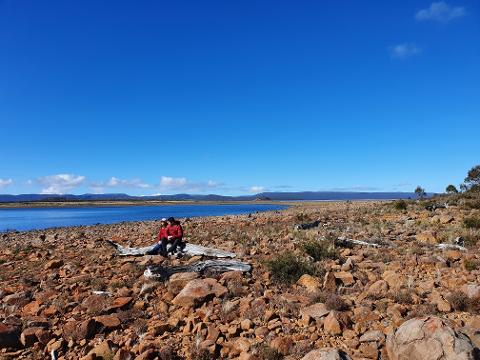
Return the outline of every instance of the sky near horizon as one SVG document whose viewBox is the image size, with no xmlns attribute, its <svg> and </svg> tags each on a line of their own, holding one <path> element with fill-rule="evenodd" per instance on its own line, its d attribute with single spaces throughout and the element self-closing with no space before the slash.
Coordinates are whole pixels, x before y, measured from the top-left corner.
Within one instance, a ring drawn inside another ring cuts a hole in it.
<svg viewBox="0 0 480 360">
<path fill-rule="evenodd" d="M 425 1 L 197 1 L 66 1 L 0 0 L 0 193 L 116 193 L 143 194 L 200 193 L 241 194 L 274 191 L 331 190 L 356 191 L 411 191 L 420 184 L 430 192 L 442 192 L 448 184 L 460 184 L 471 167 L 480 163 L 480 2 L 471 0 L 429 2 Z"/>
</svg>

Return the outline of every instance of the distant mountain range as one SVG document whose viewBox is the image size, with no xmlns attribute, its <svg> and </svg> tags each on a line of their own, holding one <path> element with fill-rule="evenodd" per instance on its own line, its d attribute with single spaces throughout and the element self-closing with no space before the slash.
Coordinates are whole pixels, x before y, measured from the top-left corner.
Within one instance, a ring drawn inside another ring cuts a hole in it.
<svg viewBox="0 0 480 360">
<path fill-rule="evenodd" d="M 66 194 L 61 195 L 51 194 L 28 194 L 10 195 L 8 194 L 0 195 L 0 202 L 19 202 L 50 201 L 54 202 L 63 201 L 144 201 L 152 200 L 163 201 L 243 201 L 262 200 L 283 201 L 294 200 L 298 201 L 307 200 L 370 200 L 393 199 L 402 199 L 415 198 L 414 193 L 404 192 L 337 192 L 320 191 L 316 192 L 264 192 L 253 195 L 237 196 L 226 196 L 213 194 L 203 195 L 182 194 L 166 195 L 144 196 L 133 196 L 126 194 L 119 193 L 105 194 L 84 194 L 80 195 Z"/>
</svg>

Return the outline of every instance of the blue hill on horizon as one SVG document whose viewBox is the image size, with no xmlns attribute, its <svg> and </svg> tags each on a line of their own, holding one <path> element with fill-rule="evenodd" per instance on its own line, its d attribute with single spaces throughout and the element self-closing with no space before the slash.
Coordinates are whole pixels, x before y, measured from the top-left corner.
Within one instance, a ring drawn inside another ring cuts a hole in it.
<svg viewBox="0 0 480 360">
<path fill-rule="evenodd" d="M 50 201 L 54 202 L 63 201 L 145 201 L 153 200 L 162 201 L 245 201 L 260 200 L 283 201 L 295 200 L 299 201 L 312 200 L 371 200 L 404 199 L 415 198 L 415 194 L 410 192 L 363 192 L 319 191 L 308 191 L 304 192 L 264 192 L 252 195 L 235 196 L 231 196 L 212 194 L 203 195 L 197 194 L 178 194 L 166 195 L 144 196 L 134 196 L 122 193 L 92 194 L 83 194 L 79 195 L 71 194 L 20 194 L 16 195 L 6 194 L 0 194 L 0 202 L 4 203 L 11 202 L 23 202 Z"/>
</svg>

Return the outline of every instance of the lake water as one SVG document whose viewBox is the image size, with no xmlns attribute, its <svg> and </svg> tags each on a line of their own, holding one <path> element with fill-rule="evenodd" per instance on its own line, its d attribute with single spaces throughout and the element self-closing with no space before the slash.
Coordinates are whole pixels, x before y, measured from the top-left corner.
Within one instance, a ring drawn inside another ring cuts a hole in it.
<svg viewBox="0 0 480 360">
<path fill-rule="evenodd" d="M 175 205 L 153 206 L 123 206 L 99 207 L 53 208 L 5 209 L 0 209 L 0 233 L 11 229 L 20 231 L 58 227 L 116 223 L 126 221 L 136 221 L 157 220 L 163 217 L 167 218 L 171 216 L 178 218 L 187 217 L 233 215 L 254 213 L 258 211 L 284 210 L 288 206 L 280 205 L 258 204 L 228 204 L 224 205 Z"/>
</svg>

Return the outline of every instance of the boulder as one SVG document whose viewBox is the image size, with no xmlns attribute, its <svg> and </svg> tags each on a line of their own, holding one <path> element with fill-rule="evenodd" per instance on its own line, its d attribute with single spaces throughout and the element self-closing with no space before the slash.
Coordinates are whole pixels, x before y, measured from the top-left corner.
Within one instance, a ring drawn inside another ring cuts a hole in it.
<svg viewBox="0 0 480 360">
<path fill-rule="evenodd" d="M 480 286 L 477 284 L 466 284 L 462 286 L 462 291 L 466 294 L 468 298 L 479 298 L 480 296 Z"/>
<path fill-rule="evenodd" d="M 121 322 L 118 316 L 114 314 L 110 314 L 112 315 L 105 315 L 99 316 L 94 318 L 94 320 L 106 329 L 110 330 L 113 329 L 118 328 L 121 324 Z"/>
<path fill-rule="evenodd" d="M 349 286 L 355 283 L 354 277 L 350 271 L 342 271 L 334 273 L 335 278 L 341 281 L 345 286 Z"/>
<path fill-rule="evenodd" d="M 13 349 L 18 348 L 21 346 L 20 341 L 20 330 L 18 327 L 10 326 L 0 323 L 0 349 L 7 348 L 11 348 Z"/>
<path fill-rule="evenodd" d="M 93 319 L 82 321 L 70 321 L 66 323 L 63 327 L 63 335 L 65 339 L 70 339 L 75 341 L 79 341 L 93 337 L 96 333 L 97 329 L 97 322 Z"/>
<path fill-rule="evenodd" d="M 409 320 L 404 323 L 387 337 L 387 351 L 390 360 L 439 360 L 456 359 L 461 360 L 476 359 L 475 349 L 470 339 L 462 333 L 455 331 L 451 323 L 447 320 L 432 316 L 431 317 L 415 318 Z"/>
<path fill-rule="evenodd" d="M 368 291 L 368 295 L 378 299 L 378 298 L 382 298 L 386 297 L 388 289 L 388 283 L 384 280 L 378 280 L 369 287 Z"/>
<path fill-rule="evenodd" d="M 173 304 L 188 308 L 198 306 L 214 297 L 220 297 L 224 295 L 227 291 L 227 289 L 218 283 L 215 279 L 208 278 L 206 279 L 197 279 L 189 281 L 179 294 L 173 299 Z"/>
<path fill-rule="evenodd" d="M 309 292 L 314 293 L 320 290 L 322 286 L 322 285 L 319 279 L 313 276 L 307 274 L 303 274 L 297 282 L 297 284 L 303 287 Z"/>
<path fill-rule="evenodd" d="M 333 293 L 336 292 L 336 279 L 334 275 L 331 271 L 328 271 L 325 275 L 324 281 L 323 284 L 323 290 L 329 292 Z"/>
<path fill-rule="evenodd" d="M 329 311 L 324 303 L 317 303 L 301 309 L 300 310 L 300 315 L 304 317 L 304 316 L 308 316 L 314 319 L 318 319 L 325 316 L 329 313 Z"/>
<path fill-rule="evenodd" d="M 301 360 L 351 360 L 351 359 L 347 354 L 342 351 L 338 349 L 332 348 L 324 348 L 320 349 L 311 351 L 304 356 Z"/>
<path fill-rule="evenodd" d="M 337 317 L 337 315 L 335 311 L 331 311 L 328 316 L 324 319 L 324 329 L 327 334 L 336 335 L 340 335 L 342 332 L 342 328 L 340 320 Z"/>
<path fill-rule="evenodd" d="M 89 352 L 83 359 L 88 359 L 93 356 L 92 355 L 96 358 L 105 359 L 112 359 L 114 356 L 118 348 L 113 342 L 109 340 L 106 340 L 98 344 L 92 349 Z"/>
<path fill-rule="evenodd" d="M 437 244 L 438 242 L 438 240 L 434 232 L 430 231 L 426 231 L 416 235 L 416 240 L 420 242 L 432 244 Z"/>
<path fill-rule="evenodd" d="M 270 342 L 270 348 L 274 349 L 275 350 L 281 354 L 285 356 L 289 354 L 291 349 L 293 346 L 293 342 L 291 338 L 289 337 L 277 337 Z"/>
<path fill-rule="evenodd" d="M 361 342 L 380 342 L 384 340 L 385 339 L 385 335 L 379 330 L 372 330 L 368 331 L 361 336 L 359 340 Z"/>
</svg>

